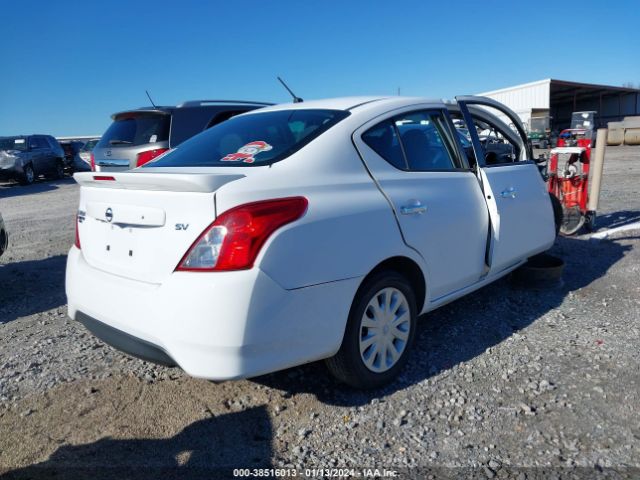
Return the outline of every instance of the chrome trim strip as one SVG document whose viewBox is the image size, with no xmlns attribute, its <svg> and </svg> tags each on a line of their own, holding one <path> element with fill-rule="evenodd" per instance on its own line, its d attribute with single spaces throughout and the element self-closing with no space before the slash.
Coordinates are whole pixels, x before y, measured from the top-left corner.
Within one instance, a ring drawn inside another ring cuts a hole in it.
<svg viewBox="0 0 640 480">
<path fill-rule="evenodd" d="M 110 159 L 108 160 L 96 160 L 95 164 L 99 166 L 114 167 L 129 167 L 130 165 L 129 160 L 118 160 Z"/>
</svg>

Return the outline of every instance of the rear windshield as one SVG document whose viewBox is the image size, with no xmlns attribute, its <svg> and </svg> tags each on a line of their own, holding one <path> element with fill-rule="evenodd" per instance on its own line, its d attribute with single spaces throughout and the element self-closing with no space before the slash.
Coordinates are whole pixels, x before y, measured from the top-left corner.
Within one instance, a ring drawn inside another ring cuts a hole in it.
<svg viewBox="0 0 640 480">
<path fill-rule="evenodd" d="M 7 138 L 0 138 L 0 150 L 13 150 L 26 151 L 27 147 L 26 139 L 22 137 L 14 138 L 9 137 Z"/>
<path fill-rule="evenodd" d="M 349 112 L 333 110 L 313 110 L 286 110 L 260 113 L 238 116 L 219 124 L 188 140 L 174 150 L 155 161 L 145 164 L 143 168 L 148 167 L 217 166 L 261 166 L 268 165 L 288 157 L 341 120 L 348 116 Z"/>
<path fill-rule="evenodd" d="M 117 118 L 106 131 L 98 144 L 99 148 L 130 146 L 136 146 L 159 142 L 167 141 L 169 137 L 170 121 L 170 115 L 137 115 L 127 117 L 125 116 Z"/>
</svg>

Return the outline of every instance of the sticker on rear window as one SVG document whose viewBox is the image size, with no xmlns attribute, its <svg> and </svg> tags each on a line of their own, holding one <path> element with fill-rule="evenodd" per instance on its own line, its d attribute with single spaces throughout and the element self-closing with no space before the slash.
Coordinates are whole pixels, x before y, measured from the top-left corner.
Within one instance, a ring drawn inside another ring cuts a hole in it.
<svg viewBox="0 0 640 480">
<path fill-rule="evenodd" d="M 23 144 L 25 143 L 25 139 L 15 139 L 15 143 L 18 144 Z"/>
<path fill-rule="evenodd" d="M 255 156 L 259 153 L 272 150 L 272 146 L 263 141 L 255 141 L 247 144 L 238 149 L 236 153 L 227 154 L 220 161 L 252 163 L 255 161 Z"/>
</svg>

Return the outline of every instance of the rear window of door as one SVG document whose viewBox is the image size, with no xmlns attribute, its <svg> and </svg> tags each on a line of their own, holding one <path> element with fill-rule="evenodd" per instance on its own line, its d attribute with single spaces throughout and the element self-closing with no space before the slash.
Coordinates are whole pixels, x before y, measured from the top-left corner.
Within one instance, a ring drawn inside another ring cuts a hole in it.
<svg viewBox="0 0 640 480">
<path fill-rule="evenodd" d="M 434 110 L 411 112 L 394 117 L 379 124 L 370 129 L 362 135 L 362 140 L 388 162 L 397 168 L 404 170 L 417 171 L 447 171 L 459 168 L 457 154 L 448 125 L 448 121 L 443 112 Z"/>
<path fill-rule="evenodd" d="M 101 139 L 98 146 L 102 148 L 112 147 L 135 146 L 167 141 L 169 139 L 170 121 L 170 115 L 144 115 L 122 116 L 117 118 L 111 125 L 104 134 Z"/>
<path fill-rule="evenodd" d="M 42 137 L 32 137 L 31 142 L 32 148 L 41 149 L 45 149 L 49 148 L 49 146 L 45 139 Z"/>
<path fill-rule="evenodd" d="M 399 141 L 396 127 L 393 120 L 391 119 L 383 122 L 366 131 L 362 136 L 363 141 L 379 155 L 396 168 L 404 170 L 408 169 L 406 160 Z"/>
<path fill-rule="evenodd" d="M 399 133 L 407 160 L 409 169 L 415 171 L 430 171 L 451 170 L 455 168 L 453 148 L 447 138 L 445 120 L 442 112 L 415 112 L 395 118 L 395 123 Z"/>
</svg>

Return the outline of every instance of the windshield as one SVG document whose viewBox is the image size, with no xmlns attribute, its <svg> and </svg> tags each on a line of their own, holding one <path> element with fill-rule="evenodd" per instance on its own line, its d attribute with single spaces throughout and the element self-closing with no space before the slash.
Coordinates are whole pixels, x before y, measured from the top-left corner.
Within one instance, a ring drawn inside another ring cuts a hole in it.
<svg viewBox="0 0 640 480">
<path fill-rule="evenodd" d="M 531 132 L 543 132 L 550 127 L 549 126 L 548 118 L 539 118 L 535 117 L 530 119 L 530 128 Z"/>
<path fill-rule="evenodd" d="M 27 145 L 26 138 L 22 137 L 6 137 L 4 138 L 0 138 L 0 150 L 10 150 L 27 151 Z"/>
<path fill-rule="evenodd" d="M 282 110 L 238 116 L 219 124 L 192 138 L 159 159 L 148 163 L 143 167 L 220 166 L 260 166 L 272 164 L 289 156 L 349 115 L 349 112 L 332 110 Z"/>
<path fill-rule="evenodd" d="M 594 129 L 594 112 L 575 112 L 572 114 L 572 118 L 571 129 L 581 129 L 590 130 Z"/>
<path fill-rule="evenodd" d="M 114 121 L 104 134 L 98 144 L 100 148 L 105 148 L 129 146 L 135 146 L 167 141 L 169 139 L 170 115 L 149 114 L 145 115 L 133 114 L 130 116 L 120 116 Z"/>
</svg>

